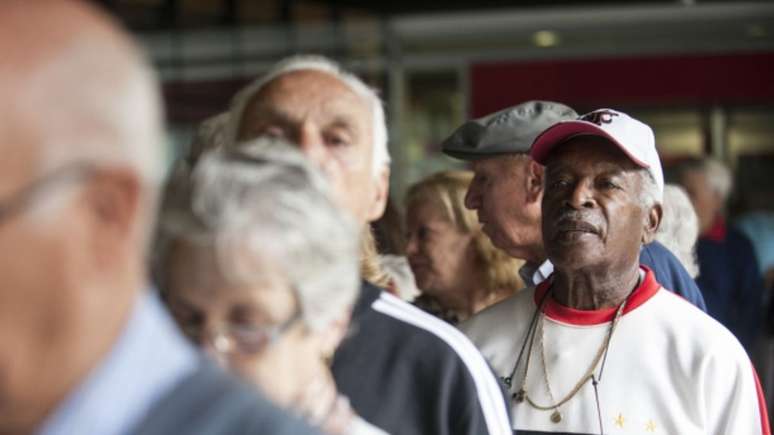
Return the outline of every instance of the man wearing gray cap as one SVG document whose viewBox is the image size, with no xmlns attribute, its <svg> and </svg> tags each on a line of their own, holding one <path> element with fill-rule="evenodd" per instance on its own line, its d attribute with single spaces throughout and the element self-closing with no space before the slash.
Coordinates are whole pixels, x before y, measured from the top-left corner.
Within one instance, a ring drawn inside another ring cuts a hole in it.
<svg viewBox="0 0 774 435">
<path fill-rule="evenodd" d="M 476 210 L 484 231 L 492 240 L 494 244 L 514 257 L 525 259 L 526 263 L 520 272 L 527 285 L 537 285 L 551 274 L 553 266 L 545 254 L 541 229 L 541 201 L 543 193 L 543 168 L 527 154 L 532 143 L 542 131 L 557 122 L 575 119 L 577 115 L 574 110 L 563 104 L 546 101 L 529 101 L 463 124 L 443 144 L 443 151 L 450 156 L 471 161 L 475 176 L 466 196 L 466 207 Z M 655 241 L 644 246 L 640 255 L 640 262 L 653 270 L 658 280 L 664 287 L 677 293 L 706 312 L 704 300 L 695 282 L 675 256 L 659 242 Z"/>
<path fill-rule="evenodd" d="M 735 337 L 715 320 L 663 288 L 650 268 L 640 265 L 640 246 L 653 240 L 662 216 L 663 175 L 651 128 L 621 112 L 601 108 L 575 120 L 557 122 L 538 136 L 531 148 L 530 157 L 545 168 L 541 223 L 544 252 L 556 268 L 546 280 L 478 314 L 462 326 L 509 388 L 516 431 L 520 434 L 643 434 L 770 434 L 765 404 L 751 362 Z"/>
</svg>

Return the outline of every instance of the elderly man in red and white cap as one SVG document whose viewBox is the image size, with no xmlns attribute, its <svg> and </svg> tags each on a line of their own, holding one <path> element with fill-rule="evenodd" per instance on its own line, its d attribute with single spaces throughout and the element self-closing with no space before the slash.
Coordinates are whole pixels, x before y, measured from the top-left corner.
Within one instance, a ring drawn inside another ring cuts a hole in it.
<svg viewBox="0 0 774 435">
<path fill-rule="evenodd" d="M 663 175 L 651 128 L 621 112 L 605 109 L 594 111 L 575 120 L 558 122 L 539 135 L 532 146 L 531 157 L 545 166 L 545 188 L 542 204 L 542 233 L 547 256 L 556 268 L 548 280 L 492 307 L 472 318 L 463 327 L 508 386 L 516 429 L 521 434 L 548 433 L 594 434 L 598 433 L 735 434 L 770 434 L 768 419 L 754 370 L 741 345 L 727 329 L 698 309 L 660 286 L 651 270 L 639 264 L 640 247 L 653 239 L 662 216 Z"/>
</svg>

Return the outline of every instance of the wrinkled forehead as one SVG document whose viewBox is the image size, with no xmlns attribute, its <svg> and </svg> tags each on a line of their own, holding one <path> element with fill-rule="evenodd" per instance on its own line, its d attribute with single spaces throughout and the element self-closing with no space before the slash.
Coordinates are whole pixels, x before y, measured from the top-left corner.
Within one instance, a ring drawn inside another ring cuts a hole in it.
<svg viewBox="0 0 774 435">
<path fill-rule="evenodd" d="M 320 124 L 335 122 L 348 124 L 363 129 L 365 133 L 370 133 L 370 123 L 372 115 L 368 102 L 365 97 L 357 93 L 346 83 L 339 78 L 327 72 L 315 70 L 296 70 L 281 74 L 268 82 L 249 98 L 239 121 L 239 132 L 249 130 L 250 124 L 281 118 L 291 121 L 308 120 Z"/>
<path fill-rule="evenodd" d="M 586 136 L 573 137 L 562 143 L 555 146 L 546 159 L 546 170 L 548 175 L 559 170 L 586 169 L 592 169 L 598 171 L 637 172 L 643 168 L 635 163 L 617 146 L 608 140 L 598 136 Z"/>
</svg>

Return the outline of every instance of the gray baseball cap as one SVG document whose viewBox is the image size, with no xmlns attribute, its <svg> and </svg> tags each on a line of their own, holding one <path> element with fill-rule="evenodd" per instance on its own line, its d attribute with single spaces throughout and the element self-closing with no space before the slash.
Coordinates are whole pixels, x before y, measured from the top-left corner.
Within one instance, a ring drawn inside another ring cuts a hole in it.
<svg viewBox="0 0 774 435">
<path fill-rule="evenodd" d="M 477 119 L 468 121 L 455 130 L 453 134 L 442 143 L 442 151 L 450 156 L 465 160 L 473 160 L 490 157 L 495 155 L 517 153 L 527 153 L 536 137 L 549 127 L 560 121 L 573 120 L 577 118 L 577 113 L 569 107 L 560 103 L 545 101 L 529 101 L 502 110 Z"/>
</svg>

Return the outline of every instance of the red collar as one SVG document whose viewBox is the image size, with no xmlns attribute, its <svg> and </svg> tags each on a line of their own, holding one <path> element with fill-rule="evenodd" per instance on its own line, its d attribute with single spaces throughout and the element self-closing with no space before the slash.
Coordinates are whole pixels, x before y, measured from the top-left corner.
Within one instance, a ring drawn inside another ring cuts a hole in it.
<svg viewBox="0 0 774 435">
<path fill-rule="evenodd" d="M 726 238 L 727 228 L 725 220 L 722 217 L 718 216 L 715 220 L 712 226 L 703 234 L 702 233 L 702 238 L 708 239 L 712 241 L 719 242 L 723 242 Z"/>
<path fill-rule="evenodd" d="M 597 310 L 579 310 L 562 305 L 554 299 L 552 295 L 548 295 L 542 310 L 547 317 L 567 324 L 587 326 L 602 324 L 612 321 L 617 308 L 605 308 Z M 639 266 L 646 272 L 645 277 L 639 287 L 634 290 L 623 310 L 625 314 L 641 306 L 657 293 L 661 286 L 656 280 L 653 272 L 644 265 Z M 552 279 L 547 279 L 536 287 L 534 298 L 535 304 L 538 305 L 550 287 Z"/>
</svg>

